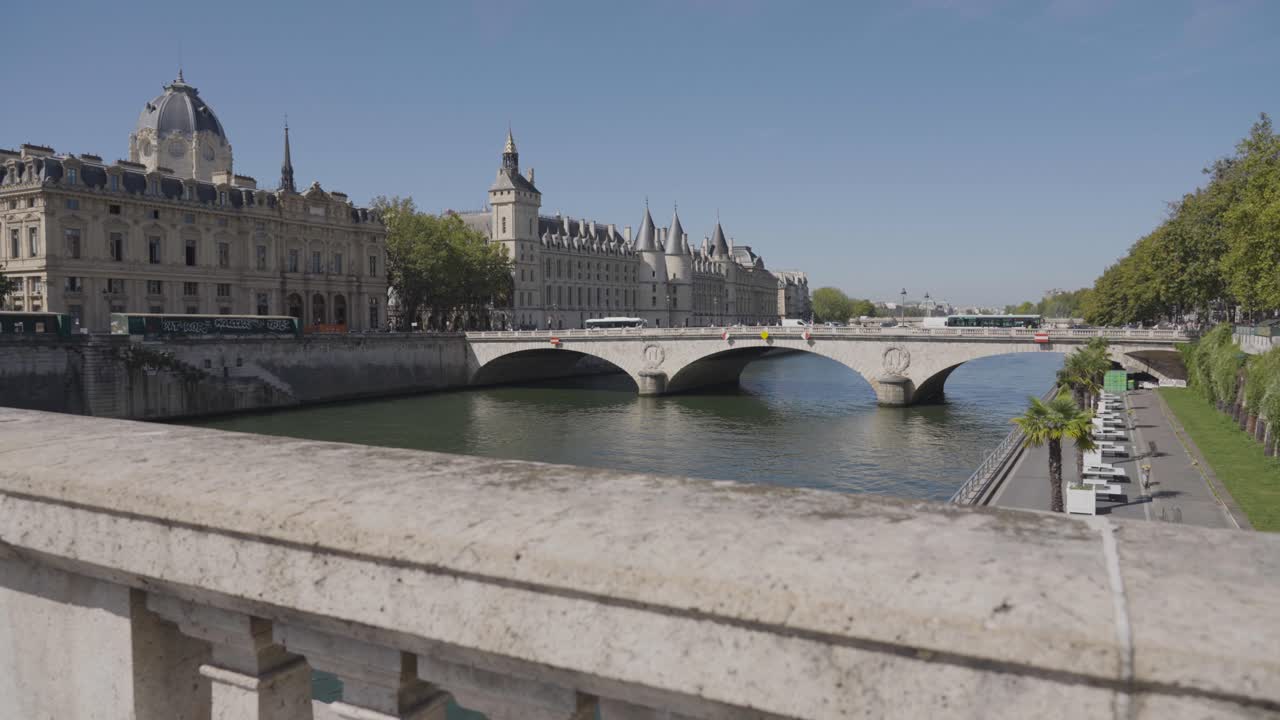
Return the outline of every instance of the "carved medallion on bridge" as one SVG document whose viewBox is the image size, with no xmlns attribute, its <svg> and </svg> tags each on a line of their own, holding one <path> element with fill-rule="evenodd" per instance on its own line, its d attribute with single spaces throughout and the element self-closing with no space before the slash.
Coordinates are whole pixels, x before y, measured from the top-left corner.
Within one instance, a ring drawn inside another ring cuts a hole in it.
<svg viewBox="0 0 1280 720">
<path fill-rule="evenodd" d="M 905 348 L 899 345 L 892 345 L 885 349 L 882 358 L 882 366 L 886 373 L 896 375 L 900 375 L 906 371 L 910 364 L 911 357 L 909 351 Z"/>
<path fill-rule="evenodd" d="M 647 344 L 643 350 L 643 357 L 646 368 L 655 368 L 661 365 L 665 358 L 665 352 L 662 347 L 656 344 Z"/>
</svg>

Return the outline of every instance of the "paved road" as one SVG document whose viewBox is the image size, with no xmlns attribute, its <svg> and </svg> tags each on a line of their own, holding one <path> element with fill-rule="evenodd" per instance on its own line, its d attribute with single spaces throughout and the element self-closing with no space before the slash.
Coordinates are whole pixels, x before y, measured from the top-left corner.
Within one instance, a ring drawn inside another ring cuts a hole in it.
<svg viewBox="0 0 1280 720">
<path fill-rule="evenodd" d="M 1191 454 L 1172 426 L 1168 411 L 1153 390 L 1141 390 L 1127 393 L 1126 404 L 1134 412 L 1129 446 L 1131 457 L 1108 460 L 1126 471 L 1130 480 L 1120 486 L 1128 494 L 1110 502 L 1098 499 L 1098 514 L 1109 514 L 1116 517 L 1168 521 L 1208 527 L 1232 528 L 1249 527 L 1229 511 L 1219 497 L 1225 490 L 1214 488 L 1201 470 L 1209 471 L 1202 461 L 1193 463 Z M 1012 469 L 990 504 L 1004 507 L 1049 510 L 1048 447 L 1028 448 Z M 1064 450 L 1064 482 L 1071 483 L 1078 479 L 1074 445 L 1068 445 Z M 1141 488 L 1139 466 L 1142 462 L 1151 464 L 1151 481 L 1148 489 Z M 1149 449 L 1152 443 L 1156 446 L 1154 455 Z"/>
</svg>

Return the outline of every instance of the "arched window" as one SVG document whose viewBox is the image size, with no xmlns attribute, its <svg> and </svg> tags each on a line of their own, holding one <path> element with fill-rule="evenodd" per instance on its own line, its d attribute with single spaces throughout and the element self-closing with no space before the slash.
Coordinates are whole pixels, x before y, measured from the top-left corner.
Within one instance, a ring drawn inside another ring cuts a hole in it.
<svg viewBox="0 0 1280 720">
<path fill-rule="evenodd" d="M 318 293 L 312 297 L 312 324 L 322 324 L 326 323 L 325 304 L 324 296 Z"/>
<path fill-rule="evenodd" d="M 333 321 L 335 324 L 344 325 L 347 323 L 347 310 L 345 297 L 342 295 L 335 295 L 333 301 Z"/>
<path fill-rule="evenodd" d="M 301 323 L 303 319 L 303 299 L 298 293 L 293 293 L 288 296 L 287 304 L 288 308 L 288 315 L 298 319 Z"/>
</svg>

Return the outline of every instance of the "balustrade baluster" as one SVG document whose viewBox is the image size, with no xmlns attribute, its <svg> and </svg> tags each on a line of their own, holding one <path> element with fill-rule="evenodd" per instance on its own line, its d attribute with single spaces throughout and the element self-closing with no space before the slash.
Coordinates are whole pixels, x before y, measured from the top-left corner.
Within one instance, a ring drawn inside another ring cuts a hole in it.
<svg viewBox="0 0 1280 720">
<path fill-rule="evenodd" d="M 211 720 L 312 720 L 310 668 L 304 658 L 290 652 L 275 642 L 270 621 L 240 613 L 193 604 L 170 596 L 149 595 L 147 605 L 149 610 L 178 625 L 183 634 L 210 642 L 212 650 L 211 662 L 200 667 L 200 674 L 211 681 Z"/>
<path fill-rule="evenodd" d="M 417 656 L 390 647 L 375 645 L 295 625 L 281 625 L 276 628 L 275 637 L 282 645 L 305 656 L 313 667 L 338 676 L 343 681 L 343 698 L 329 707 L 342 720 L 445 720 L 449 694 L 436 686 L 421 680 L 418 675 Z"/>
</svg>

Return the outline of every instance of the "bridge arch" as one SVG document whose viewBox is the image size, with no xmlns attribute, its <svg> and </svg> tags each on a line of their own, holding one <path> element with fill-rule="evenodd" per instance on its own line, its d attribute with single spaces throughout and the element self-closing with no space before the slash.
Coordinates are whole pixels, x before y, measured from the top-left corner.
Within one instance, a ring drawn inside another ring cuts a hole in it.
<svg viewBox="0 0 1280 720">
<path fill-rule="evenodd" d="M 941 398 L 947 378 L 962 364 L 980 358 L 1029 352 L 1067 354 L 1084 345 L 1090 334 L 1056 336 L 1051 344 L 1036 343 L 1031 333 L 1001 332 L 889 333 L 803 331 L 792 329 L 696 329 L 651 330 L 610 334 L 587 331 L 566 331 L 563 335 L 539 333 L 479 333 L 469 346 L 472 384 L 486 384 L 575 374 L 574 365 L 589 356 L 608 363 L 630 376 L 642 396 L 683 392 L 709 385 L 736 383 L 748 363 L 775 349 L 797 350 L 823 356 L 850 368 L 870 384 L 880 404 L 894 406 L 909 405 Z M 1130 371 L 1146 372 L 1159 379 L 1186 377 L 1173 338 L 1126 334 L 1111 341 L 1110 352 L 1115 361 Z"/>
<path fill-rule="evenodd" d="M 469 359 L 468 384 L 474 386 L 513 384 L 587 375 L 617 373 L 626 375 L 638 390 L 640 381 L 633 373 L 606 357 L 580 349 L 568 349 L 544 344 L 539 346 L 514 348 L 509 351 L 481 360 L 473 356 Z"/>
</svg>

